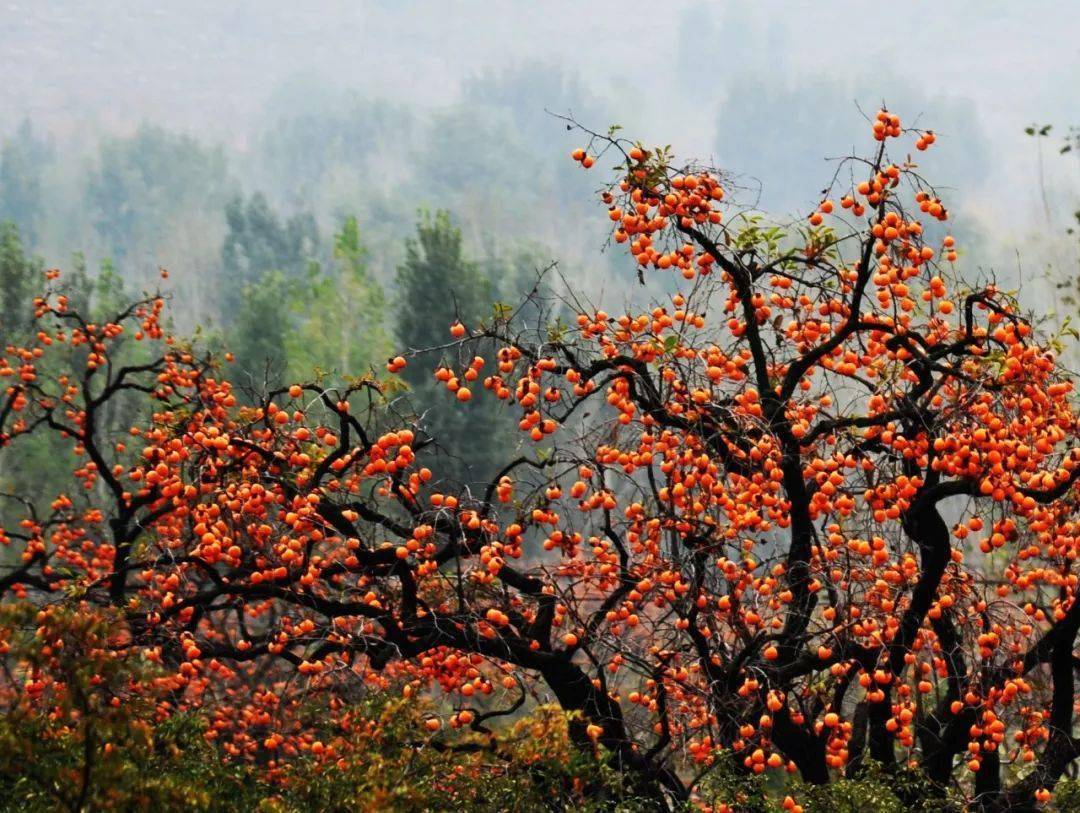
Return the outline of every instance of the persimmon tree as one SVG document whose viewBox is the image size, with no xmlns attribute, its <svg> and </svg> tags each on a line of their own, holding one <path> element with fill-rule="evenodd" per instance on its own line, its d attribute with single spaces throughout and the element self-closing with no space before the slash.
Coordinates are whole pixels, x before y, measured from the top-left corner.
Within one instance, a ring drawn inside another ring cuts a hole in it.
<svg viewBox="0 0 1080 813">
<path fill-rule="evenodd" d="M 621 773 L 628 789 L 659 807 L 691 801 L 713 810 L 749 809 L 752 802 L 709 792 L 709 774 L 727 764 L 748 777 L 776 772 L 816 787 L 877 771 L 927 779 L 896 786 L 909 804 L 940 804 L 950 790 L 984 810 L 1029 810 L 1046 800 L 1080 752 L 1074 729 L 1077 604 L 1075 489 L 1080 463 L 1073 385 L 1010 297 L 991 284 L 964 283 L 942 200 L 905 150 L 932 146 L 934 133 L 908 131 L 884 109 L 872 123 L 873 155 L 845 159 L 805 222 L 776 223 L 743 207 L 724 173 L 570 123 L 588 142 L 572 156 L 586 168 L 614 156 L 619 174 L 602 192 L 616 243 L 628 246 L 641 274 L 668 275 L 674 293 L 652 307 L 615 316 L 568 293 L 534 295 L 531 307 L 552 317 L 531 330 L 499 312 L 490 322 L 450 325 L 446 344 L 388 362 L 391 375 L 437 355 L 435 377 L 457 401 L 493 397 L 520 414 L 521 442 L 489 484 L 449 489 L 415 455 L 434 439 L 384 382 L 365 376 L 335 387 L 316 381 L 266 393 L 256 404 L 236 397 L 224 366 L 163 333 L 160 297 L 137 302 L 104 324 L 90 324 L 54 289 L 37 301 L 37 341 L 6 350 L 0 428 L 5 454 L 16 456 L 21 436 L 48 430 L 68 437 L 78 460 L 72 491 L 43 506 L 30 495 L 8 495 L 23 517 L 2 536 L 17 559 L 0 586 L 16 602 L 78 601 L 124 617 L 108 652 L 136 651 L 159 667 L 160 713 L 202 708 L 212 720 L 206 736 L 232 756 L 255 760 L 272 774 L 299 756 L 331 768 L 357 740 L 353 701 L 368 687 L 403 686 L 407 696 L 438 690 L 449 710 L 426 717 L 423 734 L 440 743 L 447 727 L 480 733 L 542 694 L 576 715 L 570 734 Z M 56 696 L 47 660 L 8 670 L 4 699 Z M 146 412 L 123 439 L 106 435 L 100 415 L 117 398 L 143 398 Z M 135 339 L 158 348 L 138 364 L 113 361 Z M 57 374 L 43 360 L 60 345 L 76 360 Z M 795 791 L 782 808 L 803 809 Z"/>
</svg>

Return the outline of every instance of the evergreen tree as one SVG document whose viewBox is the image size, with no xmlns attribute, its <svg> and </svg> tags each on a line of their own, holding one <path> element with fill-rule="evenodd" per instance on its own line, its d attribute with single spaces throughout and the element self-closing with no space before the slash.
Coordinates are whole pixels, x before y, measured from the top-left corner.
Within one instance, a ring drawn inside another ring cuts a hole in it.
<svg viewBox="0 0 1080 813">
<path fill-rule="evenodd" d="M 29 120 L 24 120 L 12 138 L 5 139 L 0 150 L 0 220 L 10 220 L 17 224 L 26 243 L 33 246 L 37 238 L 43 212 L 42 197 L 42 176 L 45 164 L 51 159 L 52 153 L 51 145 L 36 134 Z"/>
<path fill-rule="evenodd" d="M 0 222 L 0 351 L 8 344 L 14 342 L 30 329 L 33 313 L 32 300 L 36 287 L 41 283 L 42 263 L 26 255 L 18 228 L 12 221 Z"/>
<path fill-rule="evenodd" d="M 297 302 L 304 299 L 303 290 L 317 270 L 318 233 L 313 216 L 301 213 L 284 220 L 275 212 L 262 193 L 255 193 L 250 198 L 234 197 L 225 207 L 226 232 L 221 251 L 221 308 L 229 345 L 235 356 L 240 379 L 255 392 L 281 384 L 289 367 L 289 348 L 296 346 L 295 338 Z M 326 339 L 317 335 L 315 343 L 322 346 Z"/>
<path fill-rule="evenodd" d="M 433 216 L 422 214 L 415 237 L 407 241 L 405 262 L 398 269 L 397 277 L 399 298 L 397 332 L 400 349 L 425 350 L 448 343 L 448 328 L 456 319 L 471 327 L 491 315 L 494 290 L 479 264 L 465 257 L 460 230 L 452 225 L 448 212 L 440 211 Z M 478 484 L 486 481 L 495 471 L 500 451 L 503 456 L 510 437 L 511 415 L 491 398 L 477 398 L 465 404 L 459 403 L 435 381 L 431 372 L 440 357 L 426 352 L 404 369 L 403 377 L 413 391 L 414 402 L 425 406 L 421 424 L 437 443 L 435 454 L 442 456 L 440 471 L 461 482 Z M 441 356 L 442 360 L 459 368 L 476 354 L 491 356 L 491 347 L 485 343 L 474 343 Z"/>
<path fill-rule="evenodd" d="M 309 214 L 296 214 L 283 222 L 261 193 L 255 193 L 246 201 L 241 197 L 234 197 L 225 208 L 227 232 L 222 248 L 222 273 L 221 288 L 224 298 L 223 306 L 227 316 L 232 313 L 239 303 L 241 292 L 251 285 L 259 283 L 264 275 L 271 271 L 280 271 L 285 278 L 300 279 L 315 256 L 318 243 L 318 231 L 313 217 Z"/>
<path fill-rule="evenodd" d="M 288 341 L 290 369 L 299 377 L 310 374 L 313 369 L 334 370 L 344 376 L 361 376 L 386 358 L 390 350 L 390 341 L 384 325 L 385 293 L 367 270 L 367 250 L 361 241 L 358 220 L 348 216 L 334 238 L 333 265 L 328 273 L 314 264 L 305 285 L 300 289 L 296 305 L 301 314 L 299 325 Z"/>
<path fill-rule="evenodd" d="M 292 283 L 279 270 L 267 272 L 257 283 L 247 285 L 241 290 L 240 304 L 228 337 L 228 344 L 234 354 L 237 369 L 232 375 L 255 394 L 282 384 L 288 361 L 286 345 L 291 328 L 291 301 L 294 295 Z"/>
<path fill-rule="evenodd" d="M 465 258 L 460 230 L 452 225 L 448 211 L 439 211 L 433 216 L 424 212 L 418 222 L 416 236 L 406 242 L 406 260 L 398 269 L 397 280 L 399 292 L 397 335 L 401 346 L 412 349 L 422 349 L 445 343 L 447 328 L 456 318 L 467 324 L 476 322 L 490 313 L 491 285 L 481 272 L 479 265 Z M 418 383 L 418 378 L 427 378 L 414 369 L 405 375 L 410 384 Z"/>
<path fill-rule="evenodd" d="M 87 181 L 85 206 L 93 215 L 93 224 L 107 256 L 112 256 L 123 269 L 130 262 L 141 262 L 154 269 L 159 259 L 156 248 L 184 215 L 218 211 L 228 198 L 228 180 L 225 154 L 219 149 L 209 149 L 191 137 L 171 133 L 159 127 L 143 126 L 131 138 L 109 139 L 102 143 L 98 160 Z"/>
</svg>

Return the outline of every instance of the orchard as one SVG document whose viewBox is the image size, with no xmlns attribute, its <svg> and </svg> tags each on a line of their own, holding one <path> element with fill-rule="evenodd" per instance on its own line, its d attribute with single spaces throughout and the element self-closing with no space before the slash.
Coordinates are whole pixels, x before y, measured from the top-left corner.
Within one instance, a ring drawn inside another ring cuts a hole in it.
<svg viewBox="0 0 1080 813">
<path fill-rule="evenodd" d="M 867 127 L 868 154 L 839 160 L 825 190 L 796 221 L 767 218 L 746 205 L 728 173 L 570 122 L 581 143 L 570 158 L 597 177 L 613 243 L 630 254 L 619 287 L 639 278 L 658 292 L 651 306 L 623 313 L 542 275 L 527 305 L 541 318 L 454 321 L 439 347 L 402 349 L 383 369 L 332 382 L 321 376 L 252 394 L 230 378 L 230 359 L 169 333 L 165 297 L 150 294 L 97 323 L 70 303 L 62 274 L 50 271 L 36 304 L 34 336 L 2 350 L 1 459 L 17 461 L 28 438 L 51 433 L 71 460 L 71 480 L 62 494 L 4 493 L 0 699 L 7 721 L 1 738 L 43 773 L 7 789 L 69 809 L 152 807 L 154 800 L 121 761 L 162 754 L 184 724 L 201 759 L 256 782 L 281 803 L 300 781 L 357 781 L 358 772 L 422 765 L 430 798 L 393 796 L 389 786 L 353 785 L 352 809 L 437 809 L 439 794 L 468 809 L 501 809 L 494 780 L 518 783 L 520 809 L 763 810 L 1075 810 L 1076 710 L 1080 446 L 1074 382 L 1016 299 L 965 267 L 945 198 L 923 174 L 937 137 L 882 109 Z M 490 483 L 461 483 L 438 472 L 422 404 L 410 403 L 397 375 L 423 364 L 451 402 L 492 400 L 514 415 L 521 433 Z M 179 779 L 175 798 L 214 809 Z"/>
</svg>

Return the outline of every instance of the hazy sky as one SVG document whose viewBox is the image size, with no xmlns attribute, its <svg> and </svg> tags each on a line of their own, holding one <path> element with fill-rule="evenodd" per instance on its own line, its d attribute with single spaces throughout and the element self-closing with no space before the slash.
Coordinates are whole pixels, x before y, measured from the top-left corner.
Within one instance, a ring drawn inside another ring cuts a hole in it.
<svg viewBox="0 0 1080 813">
<path fill-rule="evenodd" d="M 573 69 L 599 90 L 623 94 L 639 87 L 644 108 L 653 116 L 663 116 L 665 87 L 673 82 L 695 84 L 711 128 L 712 107 L 739 66 L 731 63 L 750 27 L 772 29 L 766 61 L 772 71 L 791 76 L 869 69 L 974 100 L 989 125 L 1000 126 L 1025 117 L 1080 121 L 1080 4 L 1073 0 L 1011 2 L 972 0 L 878 4 L 846 0 L 740 3 L 669 0 L 663 3 L 634 1 L 454 2 L 447 0 L 328 0 L 298 3 L 291 0 L 177 0 L 130 2 L 119 0 L 0 0 L 0 117 L 30 115 L 61 121 L 90 116 L 118 123 L 148 116 L 174 119 L 177 124 L 227 130 L 255 112 L 278 83 L 300 73 L 410 101 L 436 104 L 454 94 L 461 79 L 485 68 L 538 59 Z M 690 76 L 679 56 L 679 29 L 686 20 L 702 21 L 696 75 Z"/>
<path fill-rule="evenodd" d="M 536 60 L 576 74 L 644 139 L 663 139 L 683 154 L 707 157 L 715 147 L 717 126 L 738 127 L 741 110 L 724 104 L 734 84 L 756 75 L 798 91 L 803 82 L 856 76 L 886 100 L 894 86 L 914 87 L 940 104 L 967 101 L 988 134 L 993 160 L 987 171 L 995 186 L 1019 195 L 1032 177 L 1033 153 L 1021 130 L 1030 121 L 1053 122 L 1061 129 L 1080 122 L 1080 0 L 1011 2 L 968 0 L 884 4 L 853 0 L 790 2 L 615 1 L 453 2 L 446 0 L 238 0 L 95 0 L 0 0 L 0 134 L 27 115 L 65 136 L 130 127 L 146 119 L 243 145 L 274 89 L 298 78 L 402 101 L 411 106 L 435 106 L 454 100 L 463 78 Z M 856 115 L 850 94 L 840 90 L 830 105 Z M 807 133 L 793 132 L 782 136 L 806 142 Z M 784 110 L 767 111 L 781 126 Z M 590 121 L 588 109 L 574 112 Z"/>
</svg>

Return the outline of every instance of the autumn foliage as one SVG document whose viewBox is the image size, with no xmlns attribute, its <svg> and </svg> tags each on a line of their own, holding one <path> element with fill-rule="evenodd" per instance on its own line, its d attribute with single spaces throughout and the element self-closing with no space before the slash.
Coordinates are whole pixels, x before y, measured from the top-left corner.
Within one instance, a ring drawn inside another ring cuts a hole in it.
<svg viewBox="0 0 1080 813">
<path fill-rule="evenodd" d="M 0 533 L 9 558 L 0 586 L 10 608 L 30 608 L 46 644 L 34 657 L 7 655 L 0 704 L 78 728 L 87 703 L 149 703 L 157 726 L 178 715 L 203 715 L 203 739 L 226 759 L 256 766 L 266 782 L 288 781 L 297 759 L 329 772 L 362 758 L 372 724 L 359 700 L 379 692 L 431 698 L 414 736 L 429 747 L 489 747 L 506 718 L 549 698 L 571 715 L 566 735 L 589 760 L 616 774 L 620 792 L 654 810 L 690 803 L 707 810 L 813 809 L 825 786 L 884 774 L 908 809 L 961 803 L 987 810 L 1027 810 L 1045 802 L 1080 751 L 1074 732 L 1078 532 L 1075 514 L 1080 453 L 1073 384 L 1012 299 L 993 285 L 964 282 L 945 204 L 908 153 L 933 147 L 934 133 L 906 131 L 897 115 L 883 110 L 871 124 L 872 156 L 840 161 L 827 192 L 801 222 L 773 223 L 744 207 L 724 172 L 676 162 L 669 152 L 578 128 L 587 143 L 572 155 L 585 168 L 614 159 L 619 175 L 602 193 L 615 241 L 671 294 L 647 310 L 615 315 L 539 285 L 533 303 L 551 323 L 528 329 L 505 314 L 479 324 L 449 324 L 445 347 L 393 357 L 385 372 L 336 385 L 316 380 L 246 398 L 229 380 L 229 365 L 165 333 L 162 297 L 148 297 L 99 325 L 69 307 L 56 273 L 36 305 L 37 337 L 3 353 L 0 454 L 15 459 L 23 436 L 50 431 L 65 438 L 75 456 L 72 485 L 64 495 L 4 495 L 15 522 Z M 491 483 L 453 483 L 429 468 L 422 408 L 404 410 L 389 383 L 403 368 L 430 360 L 450 399 L 498 399 L 520 419 L 521 440 Z M 78 694 L 50 631 L 61 606 L 112 622 L 83 642 L 88 658 L 139 662 L 121 687 L 105 679 Z M 111 435 L 105 419 L 116 402 L 138 405 L 129 432 Z M 0 635 L 5 654 L 20 625 L 10 622 Z"/>
</svg>

